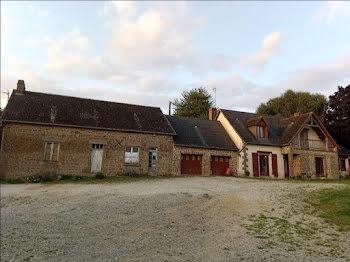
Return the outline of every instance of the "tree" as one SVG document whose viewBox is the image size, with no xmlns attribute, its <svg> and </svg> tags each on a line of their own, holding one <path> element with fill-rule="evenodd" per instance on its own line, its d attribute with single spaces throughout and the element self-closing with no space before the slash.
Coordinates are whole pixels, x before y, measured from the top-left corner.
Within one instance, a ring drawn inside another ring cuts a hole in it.
<svg viewBox="0 0 350 262">
<path fill-rule="evenodd" d="M 260 104 L 256 111 L 259 114 L 263 114 L 280 115 L 286 117 L 290 116 L 297 112 L 304 113 L 313 112 L 319 117 L 321 121 L 325 121 L 324 120 L 325 113 L 327 109 L 327 100 L 325 96 L 320 94 L 312 94 L 308 92 L 295 92 L 292 90 L 288 90 L 280 96 L 275 98 L 270 99 L 267 103 Z"/>
<path fill-rule="evenodd" d="M 211 95 L 202 87 L 196 88 L 189 91 L 183 91 L 181 99 L 175 99 L 174 103 L 175 109 L 174 115 L 178 116 L 193 117 L 204 119 L 208 119 L 208 114 L 209 108 L 213 106 L 213 101 Z"/>
<path fill-rule="evenodd" d="M 348 87 L 343 88 L 342 86 L 338 86 L 338 91 L 335 92 L 334 95 L 329 96 L 328 108 L 326 113 L 325 122 L 326 126 L 328 130 L 331 134 L 334 139 L 341 145 L 346 146 L 344 147 L 350 148 L 350 85 L 346 86 Z"/>
</svg>

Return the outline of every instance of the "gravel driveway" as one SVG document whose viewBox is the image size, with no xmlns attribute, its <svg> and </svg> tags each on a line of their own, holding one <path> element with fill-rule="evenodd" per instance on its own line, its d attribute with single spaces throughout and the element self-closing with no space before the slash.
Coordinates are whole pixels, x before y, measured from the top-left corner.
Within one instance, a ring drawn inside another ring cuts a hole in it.
<svg viewBox="0 0 350 262">
<path fill-rule="evenodd" d="M 245 261 L 350 261 L 350 234 L 339 232 L 311 213 L 310 209 L 302 200 L 316 189 L 343 186 L 338 184 L 306 183 L 291 183 L 280 181 L 245 179 L 226 177 L 189 177 L 150 180 L 128 183 L 104 184 L 39 184 L 1 185 L 1 261 Z"/>
</svg>

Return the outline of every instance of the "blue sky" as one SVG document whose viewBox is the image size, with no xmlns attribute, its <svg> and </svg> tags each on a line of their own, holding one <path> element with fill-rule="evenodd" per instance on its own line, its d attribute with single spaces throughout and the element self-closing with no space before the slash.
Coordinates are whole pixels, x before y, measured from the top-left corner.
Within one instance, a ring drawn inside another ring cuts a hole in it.
<svg viewBox="0 0 350 262">
<path fill-rule="evenodd" d="M 327 96 L 335 92 L 338 85 L 350 84 L 350 2 L 274 2 L 149 2 L 91 1 L 19 2 L 1 1 L 1 92 L 14 89 L 18 79 L 25 79 L 27 90 L 162 107 L 166 113 L 168 101 L 180 97 L 183 91 L 202 86 L 212 93 L 215 86 L 217 93 L 217 107 L 248 111 L 254 111 L 259 104 L 290 89 L 321 93 Z M 2 94 L 2 107 L 6 104 L 6 96 Z"/>
</svg>

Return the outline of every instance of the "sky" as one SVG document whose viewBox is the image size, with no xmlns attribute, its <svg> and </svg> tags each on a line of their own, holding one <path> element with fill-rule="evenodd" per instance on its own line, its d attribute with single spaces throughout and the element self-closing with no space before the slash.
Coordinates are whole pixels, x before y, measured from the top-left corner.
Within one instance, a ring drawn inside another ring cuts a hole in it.
<svg viewBox="0 0 350 262">
<path fill-rule="evenodd" d="M 279 95 L 289 89 L 323 94 L 327 97 L 336 91 L 338 85 L 345 86 L 350 84 L 350 2 L 298 1 L 224 2 L 186 2 L 76 1 L 25 1 L 21 2 L 1 1 L 1 108 L 6 105 L 7 95 L 3 93 L 15 89 L 18 78 L 24 80 L 28 91 L 41 92 L 160 107 L 167 114 L 168 102 L 181 97 L 182 92 L 202 86 L 213 96 L 216 88 L 216 106 L 220 108 L 254 112 L 259 104 Z"/>
</svg>

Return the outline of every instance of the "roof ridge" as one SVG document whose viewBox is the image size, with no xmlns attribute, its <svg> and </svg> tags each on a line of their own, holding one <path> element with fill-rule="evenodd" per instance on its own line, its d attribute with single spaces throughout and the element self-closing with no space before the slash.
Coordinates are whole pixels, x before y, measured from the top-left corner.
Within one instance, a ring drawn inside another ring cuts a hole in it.
<svg viewBox="0 0 350 262">
<path fill-rule="evenodd" d="M 142 107 L 155 108 L 160 109 L 160 107 L 153 106 L 141 105 L 136 104 L 119 102 L 113 101 L 96 99 L 79 97 L 75 96 L 63 95 L 59 94 L 45 93 L 41 92 L 25 91 L 25 93 L 39 94 L 42 95 L 55 96 L 71 98 L 83 100 L 89 100 L 99 102 L 109 103 L 127 105 L 131 106 Z"/>
</svg>

